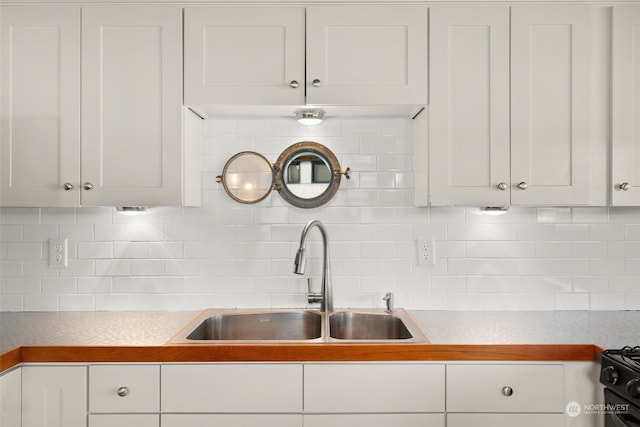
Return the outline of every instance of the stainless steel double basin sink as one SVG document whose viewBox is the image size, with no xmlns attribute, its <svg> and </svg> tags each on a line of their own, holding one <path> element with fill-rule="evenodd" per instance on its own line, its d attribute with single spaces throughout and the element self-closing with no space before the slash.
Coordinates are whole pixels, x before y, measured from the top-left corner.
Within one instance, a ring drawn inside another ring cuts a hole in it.
<svg viewBox="0 0 640 427">
<path fill-rule="evenodd" d="M 224 310 L 206 310 L 183 329 L 171 342 L 175 343 L 210 344 L 214 342 L 370 342 L 427 342 L 426 338 L 405 311 L 401 309 L 395 310 L 391 313 L 381 310 L 352 310 L 336 311 L 330 314 L 313 310 L 264 310 L 246 311 Z"/>
</svg>

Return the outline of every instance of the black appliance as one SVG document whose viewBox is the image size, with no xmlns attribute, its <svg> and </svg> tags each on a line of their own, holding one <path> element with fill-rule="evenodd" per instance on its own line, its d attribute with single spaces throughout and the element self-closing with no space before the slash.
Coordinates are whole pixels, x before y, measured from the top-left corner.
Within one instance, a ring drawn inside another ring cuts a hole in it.
<svg viewBox="0 0 640 427">
<path fill-rule="evenodd" d="M 640 427 L 640 346 L 627 347 L 617 350 L 605 350 L 601 355 L 601 363 L 600 382 L 606 387 L 604 391 L 605 397 L 604 415 L 605 419 L 605 427 Z"/>
</svg>

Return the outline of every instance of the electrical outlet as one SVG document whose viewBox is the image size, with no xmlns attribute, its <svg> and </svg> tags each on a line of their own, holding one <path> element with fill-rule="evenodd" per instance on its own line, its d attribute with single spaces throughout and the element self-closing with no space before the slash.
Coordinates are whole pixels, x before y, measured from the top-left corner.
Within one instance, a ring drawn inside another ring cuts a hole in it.
<svg viewBox="0 0 640 427">
<path fill-rule="evenodd" d="M 49 267 L 62 268 L 66 268 L 68 265 L 68 260 L 67 239 L 49 239 Z"/>
<path fill-rule="evenodd" d="M 436 262 L 435 253 L 435 238 L 428 238 L 424 239 L 416 239 L 417 249 L 417 265 L 420 266 L 431 267 L 435 266 Z"/>
</svg>

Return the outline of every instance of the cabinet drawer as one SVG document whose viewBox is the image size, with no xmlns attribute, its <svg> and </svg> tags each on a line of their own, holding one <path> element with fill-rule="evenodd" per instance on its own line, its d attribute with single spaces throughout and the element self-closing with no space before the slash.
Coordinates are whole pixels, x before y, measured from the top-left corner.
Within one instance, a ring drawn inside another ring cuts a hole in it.
<svg viewBox="0 0 640 427">
<path fill-rule="evenodd" d="M 304 427 L 324 427 L 328 426 L 335 427 L 352 427 L 356 426 L 377 427 L 388 427 L 392 426 L 413 427 L 442 427 L 445 425 L 444 418 L 444 414 L 342 414 L 338 415 L 304 415 Z"/>
<path fill-rule="evenodd" d="M 296 415 L 272 414 L 268 415 L 262 414 L 241 415 L 219 414 L 215 415 L 209 414 L 192 415 L 182 414 L 162 414 L 162 427 L 210 427 L 214 426 L 235 427 L 303 427 L 302 415 Z"/>
<path fill-rule="evenodd" d="M 447 427 L 511 427 L 515 426 L 522 427 L 564 427 L 564 417 L 560 414 L 451 414 L 447 416 Z"/>
<path fill-rule="evenodd" d="M 89 427 L 160 427 L 160 418 L 159 414 L 145 414 L 109 415 L 102 414 L 98 415 L 93 414 L 89 416 Z"/>
<path fill-rule="evenodd" d="M 446 396 L 448 412 L 492 412 L 499 413 L 522 412 L 535 412 L 562 413 L 564 409 L 564 370 L 562 365 L 461 365 L 447 365 L 447 381 Z M 504 387 L 510 387 L 511 393 L 503 391 Z"/>
<path fill-rule="evenodd" d="M 161 404 L 163 412 L 186 412 L 190 413 L 205 412 L 222 412 L 226 413 L 241 412 L 255 413 L 302 412 L 302 365 L 294 364 L 217 364 L 215 365 L 166 365 L 162 367 L 162 383 Z"/>
<path fill-rule="evenodd" d="M 357 413 L 404 412 L 444 412 L 444 379 L 445 369 L 443 365 L 418 364 L 315 364 L 305 365 L 304 400 L 304 407 L 307 412 Z"/>
<path fill-rule="evenodd" d="M 160 390 L 160 371 L 158 365 L 97 365 L 89 367 L 89 413 L 112 413 L 159 412 Z"/>
</svg>

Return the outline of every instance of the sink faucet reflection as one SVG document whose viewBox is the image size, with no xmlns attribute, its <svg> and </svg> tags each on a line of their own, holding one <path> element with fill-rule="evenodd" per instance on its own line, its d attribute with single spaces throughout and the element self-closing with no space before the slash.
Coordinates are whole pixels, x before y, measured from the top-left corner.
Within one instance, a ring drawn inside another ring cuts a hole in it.
<svg viewBox="0 0 640 427">
<path fill-rule="evenodd" d="M 317 227 L 321 234 L 323 246 L 323 266 L 321 284 L 321 290 L 320 294 L 312 292 L 309 288 L 308 299 L 309 303 L 315 303 L 320 302 L 321 306 L 321 310 L 329 313 L 333 311 L 333 299 L 330 274 L 329 259 L 329 248 L 327 231 L 323 223 L 318 220 L 312 220 L 307 223 L 302 232 L 300 241 L 300 245 L 294 260 L 294 273 L 301 275 L 305 273 L 306 261 L 306 242 L 309 232 L 312 228 Z"/>
</svg>

